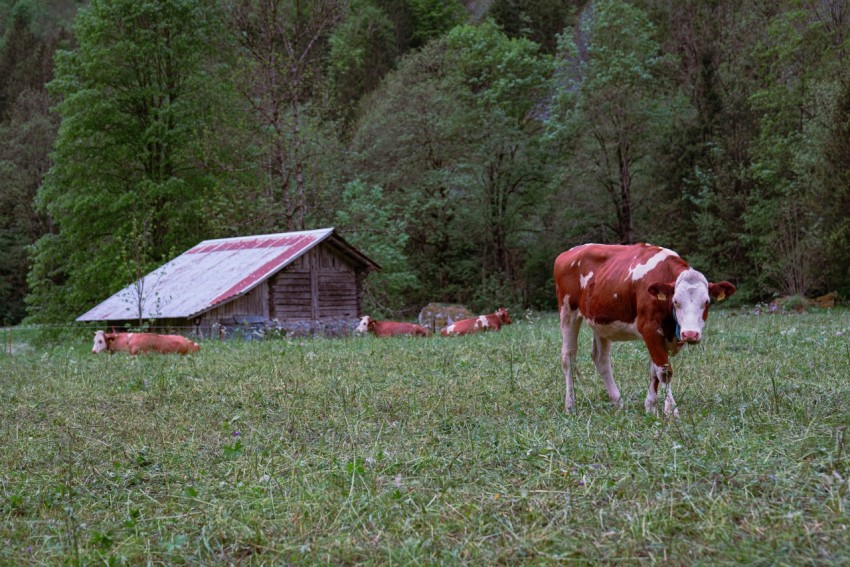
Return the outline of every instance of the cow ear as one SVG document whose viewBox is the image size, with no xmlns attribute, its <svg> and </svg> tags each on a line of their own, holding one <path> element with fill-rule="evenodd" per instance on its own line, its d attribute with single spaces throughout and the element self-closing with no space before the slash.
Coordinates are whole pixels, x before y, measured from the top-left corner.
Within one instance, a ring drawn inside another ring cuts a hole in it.
<svg viewBox="0 0 850 567">
<path fill-rule="evenodd" d="M 709 284 L 709 295 L 714 299 L 721 301 L 728 297 L 732 296 L 736 291 L 736 287 L 728 281 L 721 281 L 721 282 Z"/>
<path fill-rule="evenodd" d="M 660 282 L 655 282 L 648 287 L 648 292 L 660 301 L 666 301 L 668 297 L 672 297 L 676 286 L 672 283 Z"/>
</svg>

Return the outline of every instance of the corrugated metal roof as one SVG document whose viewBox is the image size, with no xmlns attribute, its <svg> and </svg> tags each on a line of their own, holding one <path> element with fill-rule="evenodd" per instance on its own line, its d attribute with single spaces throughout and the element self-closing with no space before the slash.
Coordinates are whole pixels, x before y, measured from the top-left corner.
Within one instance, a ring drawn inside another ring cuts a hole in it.
<svg viewBox="0 0 850 567">
<path fill-rule="evenodd" d="M 254 287 L 333 234 L 333 228 L 315 230 L 276 234 L 230 238 L 204 241 L 119 292 L 79 317 L 77 321 L 127 320 L 139 318 L 138 297 L 142 297 L 142 319 L 191 318 L 248 292 Z M 378 266 L 352 248 L 352 252 L 369 264 Z"/>
</svg>

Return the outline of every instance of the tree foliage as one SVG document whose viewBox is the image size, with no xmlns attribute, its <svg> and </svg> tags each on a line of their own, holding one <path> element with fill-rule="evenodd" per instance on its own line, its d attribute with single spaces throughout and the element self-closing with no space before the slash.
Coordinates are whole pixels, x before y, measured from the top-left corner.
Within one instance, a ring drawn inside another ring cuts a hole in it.
<svg viewBox="0 0 850 567">
<path fill-rule="evenodd" d="M 383 197 L 383 190 L 378 186 L 369 186 L 358 179 L 347 184 L 342 194 L 342 201 L 334 219 L 334 224 L 351 244 L 368 253 L 370 258 L 381 266 L 381 271 L 370 277 L 366 286 L 364 310 L 376 317 L 398 312 L 400 307 L 416 312 L 416 306 L 407 306 L 407 299 L 418 291 L 419 282 L 404 252 L 408 240 L 404 220 L 397 215 Z"/>
<path fill-rule="evenodd" d="M 640 210 L 648 205 L 656 182 L 652 177 L 647 164 L 667 135 L 671 133 L 688 108 L 663 74 L 664 57 L 654 36 L 653 26 L 643 11 L 620 0 L 600 0 L 584 13 L 575 33 L 563 35 L 559 56 L 559 88 L 553 100 L 553 111 L 549 123 L 552 137 L 565 152 L 569 162 L 563 175 L 574 183 L 572 194 L 582 200 L 581 205 L 593 223 L 610 231 L 604 238 L 631 244 L 638 236 L 645 237 L 635 224 Z M 599 194 L 607 197 L 603 207 L 597 207 Z M 583 189 L 590 190 L 582 196 Z"/>
<path fill-rule="evenodd" d="M 41 210 L 52 218 L 58 231 L 40 240 L 35 249 L 30 300 L 34 319 L 67 317 L 83 307 L 90 306 L 127 283 L 128 273 L 136 276 L 209 234 L 210 219 L 221 212 L 214 209 L 216 185 L 200 151 L 209 117 L 220 111 L 216 106 L 218 88 L 214 76 L 207 71 L 206 46 L 215 26 L 201 4 L 192 0 L 147 1 L 109 0 L 93 3 L 79 13 L 76 25 L 78 49 L 57 53 L 57 70 L 50 88 L 63 99 L 58 108 L 63 121 L 55 145 L 54 164 L 36 198 Z M 121 265 L 127 249 L 132 251 L 132 266 Z"/>
<path fill-rule="evenodd" d="M 844 0 L 574 0 L 331 0 L 240 0 L 223 4 L 197 0 L 0 0 L 0 316 L 20 320 L 26 295 L 33 320 L 68 320 L 170 255 L 208 237 L 335 225 L 387 269 L 368 281 L 370 306 L 385 314 L 407 314 L 429 301 L 460 301 L 485 310 L 497 303 L 552 308 L 551 263 L 557 253 L 577 243 L 647 240 L 677 250 L 712 278 L 730 279 L 740 286 L 736 298 L 754 300 L 787 293 L 850 292 L 850 178 L 850 70 L 850 7 Z M 74 33 L 65 29 L 76 12 Z"/>
<path fill-rule="evenodd" d="M 357 170 L 395 195 L 406 214 L 411 238 L 408 253 L 425 288 L 440 288 L 446 301 L 459 294 L 481 302 L 521 300 L 523 268 L 520 243 L 535 188 L 540 186 L 539 163 L 542 157 L 534 141 L 535 129 L 531 111 L 547 90 L 549 62 L 532 42 L 509 39 L 493 25 L 460 26 L 407 59 L 375 93 L 360 122 L 354 146 L 360 154 Z"/>
</svg>

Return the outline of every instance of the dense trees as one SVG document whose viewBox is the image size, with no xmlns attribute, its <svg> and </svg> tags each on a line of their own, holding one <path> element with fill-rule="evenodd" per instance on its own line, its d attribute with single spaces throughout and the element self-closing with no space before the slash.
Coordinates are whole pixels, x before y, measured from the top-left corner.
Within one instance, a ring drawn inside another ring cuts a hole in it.
<svg viewBox="0 0 850 567">
<path fill-rule="evenodd" d="M 60 120 L 49 112 L 51 101 L 43 87 L 53 73 L 53 53 L 59 47 L 68 46 L 67 20 L 63 18 L 65 3 L 56 2 L 57 16 L 45 23 L 33 2 L 19 1 L 0 5 L 0 14 L 6 14 L 6 20 L 0 19 L 0 138 L 0 318 L 11 322 L 20 320 L 25 314 L 25 299 L 28 290 L 26 282 L 28 267 L 27 248 L 51 229 L 50 219 L 36 211 L 34 200 L 37 192 L 50 166 L 49 154 Z"/>
<path fill-rule="evenodd" d="M 645 239 L 679 250 L 711 276 L 738 282 L 742 299 L 760 299 L 775 293 L 850 292 L 850 43 L 850 9 L 843 0 L 713 1 L 573 0 L 450 0 L 236 0 L 93 0 L 89 1 L 0 0 L 0 316 L 20 320 L 26 295 L 33 320 L 67 320 L 157 263 L 203 238 L 336 224 L 385 267 L 367 295 L 375 308 L 402 313 L 431 300 L 461 301 L 483 307 L 498 303 L 551 307 L 551 261 L 558 252 L 583 240 L 626 242 Z"/>
<path fill-rule="evenodd" d="M 542 186 L 544 157 L 538 145 L 539 122 L 531 117 L 534 107 L 546 97 L 550 64 L 534 43 L 522 39 L 510 40 L 492 24 L 460 26 L 404 60 L 393 75 L 376 91 L 362 115 L 352 145 L 357 157 L 355 167 L 361 175 L 387 189 L 387 198 L 398 202 L 399 213 L 408 219 L 409 254 L 428 294 L 446 300 L 459 296 L 486 301 L 520 302 L 524 299 L 522 238 L 531 225 L 535 190 Z"/>
<path fill-rule="evenodd" d="M 650 208 L 658 185 L 647 165 L 654 155 L 659 155 L 662 144 L 687 117 L 688 108 L 663 72 L 664 58 L 653 35 L 653 27 L 643 11 L 620 0 L 598 0 L 583 15 L 574 33 L 562 36 L 557 87 L 554 93 L 550 126 L 569 162 L 564 167 L 564 186 L 574 202 L 581 202 L 581 208 L 592 213 L 588 221 L 602 229 L 605 241 L 628 243 L 646 239 L 650 227 L 638 232 L 636 225 L 639 208 Z"/>
<path fill-rule="evenodd" d="M 58 231 L 39 241 L 34 250 L 30 297 L 33 315 L 48 319 L 67 314 L 66 309 L 92 303 L 142 275 L 176 251 L 185 248 L 211 232 L 210 220 L 218 216 L 216 192 L 219 182 L 205 164 L 209 158 L 200 151 L 213 151 L 203 138 L 220 111 L 217 82 L 207 68 L 205 52 L 215 25 L 195 0 L 152 1 L 118 0 L 92 3 L 77 19 L 77 49 L 57 53 L 57 68 L 50 88 L 63 99 L 58 108 L 62 121 L 54 150 L 54 164 L 38 193 L 37 205 L 55 221 Z"/>
</svg>

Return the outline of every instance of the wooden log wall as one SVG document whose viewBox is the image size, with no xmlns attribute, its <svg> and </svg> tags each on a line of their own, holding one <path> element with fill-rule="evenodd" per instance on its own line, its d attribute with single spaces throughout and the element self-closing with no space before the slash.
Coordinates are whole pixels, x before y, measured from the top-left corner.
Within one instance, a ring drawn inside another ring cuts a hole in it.
<svg viewBox="0 0 850 567">
<path fill-rule="evenodd" d="M 283 321 L 290 320 L 355 318 L 359 315 L 358 275 L 348 261 L 328 246 L 321 244 L 295 261 L 270 280 L 269 311 L 273 317 Z"/>
<path fill-rule="evenodd" d="M 231 323 L 234 316 L 239 315 L 250 315 L 261 316 L 266 319 L 270 319 L 268 295 L 268 285 L 264 282 L 242 296 L 202 315 L 200 326 L 205 327 L 224 321 Z"/>
</svg>

